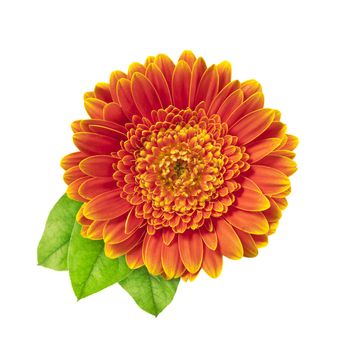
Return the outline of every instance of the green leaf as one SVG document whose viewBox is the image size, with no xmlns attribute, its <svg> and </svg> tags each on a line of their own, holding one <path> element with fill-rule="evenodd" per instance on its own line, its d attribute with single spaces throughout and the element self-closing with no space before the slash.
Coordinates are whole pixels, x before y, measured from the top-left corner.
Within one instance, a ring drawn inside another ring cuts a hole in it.
<svg viewBox="0 0 350 350">
<path fill-rule="evenodd" d="M 43 235 L 39 243 L 37 251 L 37 258 L 38 264 L 58 271 L 67 270 L 67 259 L 69 242 L 74 224 L 76 215 L 82 203 L 69 199 L 65 193 L 59 200 L 52 209 L 48 217 Z"/>
<path fill-rule="evenodd" d="M 88 296 L 97 292 L 125 278 L 131 272 L 126 263 L 124 257 L 112 259 L 107 258 L 104 253 L 104 242 L 101 240 L 97 241 L 88 239 L 81 236 L 81 227 L 77 222 L 73 230 L 68 253 L 68 264 L 71 283 L 76 296 L 78 300 Z"/>
<path fill-rule="evenodd" d="M 160 276 L 156 276 L 150 275 L 145 267 L 142 267 L 131 272 L 127 278 L 119 282 L 122 287 L 131 295 L 140 308 L 153 315 L 157 316 L 172 300 L 176 292 L 179 283 L 179 279 L 167 280 Z"/>
</svg>

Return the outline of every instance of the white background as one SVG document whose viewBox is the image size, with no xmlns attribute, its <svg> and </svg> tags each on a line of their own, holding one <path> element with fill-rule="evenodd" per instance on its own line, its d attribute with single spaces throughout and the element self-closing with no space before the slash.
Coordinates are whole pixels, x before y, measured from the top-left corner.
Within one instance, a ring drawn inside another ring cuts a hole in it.
<svg viewBox="0 0 350 350">
<path fill-rule="evenodd" d="M 0 82 L 1 110 L 1 226 L 0 349 L 7 349 L 201 349 L 349 349 L 349 269 L 350 263 L 349 194 L 349 30 L 347 1 L 164 1 L 32 1 L 1 1 L 0 21 L 1 49 Z M 280 109 L 291 133 L 300 136 L 300 145 L 297 150 L 299 170 L 292 178 L 293 191 L 277 233 L 271 237 L 269 246 L 261 250 L 257 259 L 225 260 L 223 275 L 215 281 L 203 274 L 193 283 L 181 283 L 173 302 L 157 319 L 140 310 L 129 296 L 117 285 L 77 303 L 67 275 L 36 266 L 36 249 L 50 208 L 65 190 L 59 163 L 61 157 L 74 150 L 71 140 L 70 121 L 86 117 L 81 96 L 99 81 L 108 81 L 111 70 L 126 69 L 129 63 L 163 52 L 176 59 L 183 49 L 191 49 L 211 64 L 226 59 L 232 61 L 234 78 L 242 80 L 255 78 L 263 84 L 267 106 Z"/>
</svg>

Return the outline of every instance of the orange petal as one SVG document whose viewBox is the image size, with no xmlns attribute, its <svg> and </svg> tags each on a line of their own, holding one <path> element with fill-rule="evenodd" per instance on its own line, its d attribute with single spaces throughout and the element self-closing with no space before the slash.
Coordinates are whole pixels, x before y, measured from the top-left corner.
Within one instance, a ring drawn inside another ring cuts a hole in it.
<svg viewBox="0 0 350 350">
<path fill-rule="evenodd" d="M 90 225 L 93 221 L 86 218 L 85 217 L 83 214 L 83 211 L 85 204 L 84 202 L 78 211 L 76 215 L 76 220 L 79 224 L 84 225 Z"/>
<path fill-rule="evenodd" d="M 130 117 L 134 115 L 139 115 L 139 112 L 134 101 L 131 90 L 131 84 L 130 80 L 122 78 L 118 81 L 116 91 L 117 89 L 117 95 L 119 104 L 121 107 L 123 111 L 126 116 Z"/>
<path fill-rule="evenodd" d="M 243 248 L 241 243 L 233 227 L 223 218 L 219 218 L 215 223 L 215 228 L 218 238 L 219 246 L 221 251 L 223 255 L 231 259 L 240 259 L 243 255 Z"/>
<path fill-rule="evenodd" d="M 151 83 L 143 74 L 139 73 L 135 73 L 132 78 L 131 83 L 131 88 L 133 97 L 136 105 L 141 114 L 146 117 L 150 117 L 152 110 L 159 110 L 162 106 L 160 99 L 155 89 Z"/>
<path fill-rule="evenodd" d="M 145 61 L 144 66 L 147 68 L 150 64 L 154 62 L 155 58 L 154 56 L 148 56 Z"/>
<path fill-rule="evenodd" d="M 203 75 L 207 68 L 204 59 L 200 56 L 195 62 L 192 69 L 191 76 L 190 84 L 189 99 L 188 103 L 189 107 L 193 109 L 195 107 L 196 107 L 195 103 L 195 99 L 198 87 L 198 85 Z"/>
<path fill-rule="evenodd" d="M 281 112 L 277 110 L 274 111 L 276 112 L 275 115 L 274 121 L 280 121 L 281 117 Z"/>
<path fill-rule="evenodd" d="M 128 68 L 128 78 L 131 80 L 134 74 L 138 72 L 139 73 L 144 74 L 146 70 L 145 66 L 138 62 L 133 62 L 135 63 L 130 64 Z"/>
<path fill-rule="evenodd" d="M 232 208 L 225 216 L 225 219 L 232 225 L 245 232 L 257 235 L 262 235 L 267 233 L 269 229 L 269 225 L 264 215 L 260 212 L 253 212 L 243 211 L 236 208 Z"/>
<path fill-rule="evenodd" d="M 96 98 L 88 98 L 84 100 L 84 105 L 87 112 L 91 118 L 96 119 L 103 119 L 103 109 L 106 104 L 107 103 L 103 101 Z"/>
<path fill-rule="evenodd" d="M 227 122 L 229 126 L 229 131 L 232 129 L 234 124 L 247 114 L 259 109 L 263 108 L 264 104 L 264 97 L 262 93 L 261 92 L 257 92 L 251 96 L 246 100 L 231 114 L 227 120 Z"/>
<path fill-rule="evenodd" d="M 115 128 L 106 127 L 106 126 L 90 124 L 89 129 L 94 133 L 112 138 L 113 139 L 114 139 L 117 145 L 121 142 L 119 141 L 126 139 L 126 135 L 125 131 L 123 127 L 115 124 Z"/>
<path fill-rule="evenodd" d="M 244 93 L 244 98 L 245 100 L 249 98 L 252 95 L 257 92 L 261 92 L 262 90 L 261 84 L 255 80 L 251 79 L 253 80 L 248 80 L 244 82 L 242 82 L 241 87 Z"/>
<path fill-rule="evenodd" d="M 208 114 L 209 116 L 213 114 L 218 113 L 217 112 L 222 104 L 226 99 L 226 98 L 234 92 L 239 89 L 240 85 L 239 81 L 235 80 L 226 85 L 215 97 L 212 102 L 210 108 L 209 106 Z"/>
<path fill-rule="evenodd" d="M 88 156 L 87 155 L 81 152 L 76 152 L 69 154 L 62 158 L 61 162 L 60 163 L 61 167 L 65 170 L 67 170 L 70 168 L 79 164 L 81 160 Z"/>
<path fill-rule="evenodd" d="M 296 156 L 296 153 L 292 151 L 284 149 L 278 149 L 274 151 L 269 155 L 272 156 L 281 156 L 286 157 L 292 159 Z"/>
<path fill-rule="evenodd" d="M 142 243 L 142 258 L 144 262 L 145 256 L 145 251 L 148 244 L 148 241 L 151 237 L 151 235 L 147 233 L 147 230 L 145 235 L 144 238 L 144 239 Z"/>
<path fill-rule="evenodd" d="M 112 98 L 114 102 L 118 102 L 119 100 L 117 96 L 117 85 L 118 81 L 122 78 L 127 78 L 127 75 L 123 72 L 118 70 L 113 72 L 112 72 L 110 76 L 110 90 Z"/>
<path fill-rule="evenodd" d="M 247 145 L 246 146 L 246 152 L 249 154 L 250 158 L 249 158 L 251 163 L 254 163 L 265 157 L 275 149 L 276 149 L 281 142 L 281 139 L 275 138 L 267 138 L 269 139 L 265 139 L 252 142 Z"/>
<path fill-rule="evenodd" d="M 183 263 L 187 270 L 191 273 L 196 273 L 200 268 L 202 263 L 203 253 L 203 244 L 202 239 L 198 231 L 187 231 L 182 234 L 178 234 L 179 251 L 181 259 Z"/>
<path fill-rule="evenodd" d="M 209 232 L 213 232 L 214 230 L 213 222 L 212 221 L 210 217 L 209 219 L 205 220 L 203 225 L 203 229 L 207 230 Z"/>
<path fill-rule="evenodd" d="M 284 198 L 290 194 L 291 192 L 291 188 L 290 186 L 287 190 L 280 193 L 276 194 L 273 195 L 273 198 Z"/>
<path fill-rule="evenodd" d="M 129 211 L 125 224 L 125 232 L 126 234 L 130 234 L 140 227 L 143 224 L 144 220 L 143 218 L 139 218 L 135 216 L 135 207 L 134 207 Z"/>
<path fill-rule="evenodd" d="M 177 63 L 173 73 L 172 86 L 172 91 L 173 101 L 175 106 L 180 109 L 185 109 L 188 105 L 189 95 L 189 91 L 191 75 L 191 70 L 189 66 L 185 61 L 182 60 Z"/>
<path fill-rule="evenodd" d="M 196 57 L 192 51 L 188 50 L 184 50 L 180 56 L 179 59 L 179 61 L 182 60 L 186 62 L 189 66 L 192 69 L 194 62 L 195 64 L 196 58 Z"/>
<path fill-rule="evenodd" d="M 265 195 L 258 191 L 247 188 L 242 187 L 235 195 L 236 199 L 233 205 L 237 208 L 248 211 L 262 211 L 267 209 L 270 207 L 270 203 L 268 199 Z"/>
<path fill-rule="evenodd" d="M 163 244 L 161 234 L 154 234 L 156 235 L 149 236 L 148 240 L 144 241 L 145 246 L 143 252 L 144 250 L 143 260 L 144 258 L 144 263 L 150 273 L 154 275 L 160 275 L 163 271 L 161 260 L 161 252 Z"/>
<path fill-rule="evenodd" d="M 79 188 L 78 191 L 81 196 L 87 199 L 91 199 L 103 193 L 111 190 L 116 189 L 116 181 L 111 178 L 89 178 L 82 183 Z"/>
<path fill-rule="evenodd" d="M 107 103 L 113 102 L 112 101 L 112 97 L 110 91 L 109 84 L 105 83 L 97 83 L 95 87 L 94 93 L 97 99 L 101 100 Z"/>
<path fill-rule="evenodd" d="M 247 188 L 252 190 L 258 192 L 262 193 L 261 189 L 259 188 L 255 182 L 248 178 L 242 176 L 240 180 L 240 183 L 243 188 Z"/>
<path fill-rule="evenodd" d="M 170 91 L 166 80 L 163 74 L 156 64 L 152 63 L 147 67 L 146 74 L 146 76 L 150 81 L 156 90 L 163 106 L 166 108 L 168 106 L 172 104 L 172 101 Z"/>
<path fill-rule="evenodd" d="M 111 244 L 115 244 L 120 243 L 124 241 L 129 238 L 130 235 L 126 234 L 125 231 L 125 221 L 127 216 L 127 212 L 121 216 L 112 220 L 110 220 L 107 222 L 103 232 L 103 238 L 106 243 Z"/>
<path fill-rule="evenodd" d="M 213 65 L 207 69 L 204 73 L 199 83 L 195 99 L 195 106 L 202 101 L 206 102 L 205 103 L 205 109 L 207 110 L 211 104 L 213 100 L 217 94 L 219 89 L 219 76 L 217 66 Z"/>
<path fill-rule="evenodd" d="M 92 240 L 102 240 L 103 238 L 103 230 L 106 224 L 106 221 L 93 221 L 89 226 L 89 227 L 86 233 L 86 238 L 88 238 Z"/>
<path fill-rule="evenodd" d="M 166 275 L 167 279 L 177 278 L 181 276 L 185 270 L 185 267 L 182 262 L 179 252 L 178 239 L 174 239 L 171 244 L 167 246 L 167 245 L 163 244 L 161 250 L 161 260 L 163 269 Z"/>
<path fill-rule="evenodd" d="M 106 243 L 105 246 L 105 255 L 110 258 L 113 258 L 111 259 L 117 258 L 126 254 L 138 245 L 142 239 L 142 235 L 141 235 L 137 233 L 131 235 L 128 239 L 120 243 L 116 244 L 112 244 Z"/>
<path fill-rule="evenodd" d="M 271 204 L 269 209 L 264 211 L 264 215 L 269 222 L 278 222 L 282 215 L 282 211 L 281 210 L 274 200 L 271 197 L 269 200 Z"/>
<path fill-rule="evenodd" d="M 78 132 L 73 135 L 73 141 L 78 148 L 82 152 L 90 155 L 99 154 L 109 154 L 113 152 L 118 151 L 118 147 L 119 141 L 111 137 L 90 132 Z"/>
<path fill-rule="evenodd" d="M 217 67 L 219 78 L 219 91 L 225 87 L 231 80 L 232 69 L 231 64 L 231 63 L 227 61 L 223 61 L 217 65 Z"/>
<path fill-rule="evenodd" d="M 292 175 L 297 169 L 297 166 L 295 161 L 287 157 L 276 155 L 269 155 L 258 162 L 259 165 L 264 165 L 278 170 L 288 176 Z"/>
<path fill-rule="evenodd" d="M 208 248 L 212 250 L 216 250 L 218 242 L 217 235 L 214 229 L 212 232 L 207 231 L 205 228 L 200 228 L 199 231 L 202 239 L 204 243 Z"/>
<path fill-rule="evenodd" d="M 286 198 L 273 198 L 274 201 L 278 206 L 281 210 L 283 210 L 288 206 L 288 202 Z"/>
<path fill-rule="evenodd" d="M 260 140 L 270 138 L 278 138 L 282 140 L 284 138 L 286 130 L 286 125 L 278 121 L 273 121 L 275 122 L 272 122 L 268 129 L 261 134 L 258 138 L 258 140 Z"/>
<path fill-rule="evenodd" d="M 169 227 L 165 227 L 167 228 L 163 228 L 162 235 L 163 239 L 163 243 L 168 246 L 173 240 L 175 236 L 175 232 Z"/>
<path fill-rule="evenodd" d="M 147 223 L 146 228 L 146 232 L 147 230 L 148 235 L 153 235 L 157 232 L 155 228 L 154 227 Z"/>
<path fill-rule="evenodd" d="M 114 172 L 113 165 L 116 161 L 116 159 L 108 155 L 97 155 L 91 156 L 86 158 L 80 162 L 79 166 L 82 171 L 87 175 L 95 177 L 111 177 Z"/>
<path fill-rule="evenodd" d="M 183 281 L 188 282 L 188 281 L 193 282 L 197 277 L 200 271 L 200 270 L 198 271 L 197 272 L 193 274 L 188 271 L 185 271 L 182 275 L 181 277 Z"/>
<path fill-rule="evenodd" d="M 249 178 L 256 183 L 263 192 L 268 195 L 272 195 L 284 192 L 290 188 L 290 182 L 288 178 L 285 174 L 280 171 L 275 169 L 268 166 L 260 165 L 252 165 L 250 169 L 250 173 Z"/>
<path fill-rule="evenodd" d="M 89 225 L 82 225 L 80 233 L 82 237 L 87 238 L 86 235 L 87 231 L 89 227 Z"/>
<path fill-rule="evenodd" d="M 283 149 L 285 144 L 287 143 L 288 139 L 287 135 L 285 134 L 284 134 L 281 140 L 281 142 L 277 149 L 278 150 L 279 150 Z"/>
<path fill-rule="evenodd" d="M 98 127 L 105 127 L 112 130 L 120 133 L 121 134 L 126 135 L 126 128 L 111 121 L 99 119 L 84 119 L 86 120 L 81 120 L 79 121 L 81 129 L 81 131 L 89 132 L 92 131 Z M 101 132 L 102 135 L 105 132 Z M 95 132 L 98 133 L 100 132 Z"/>
<path fill-rule="evenodd" d="M 82 131 L 81 126 L 80 124 L 81 120 L 75 120 L 77 121 L 73 121 L 71 124 L 71 128 L 74 133 Z M 95 120 L 97 120 L 96 118 Z"/>
<path fill-rule="evenodd" d="M 144 265 L 142 257 L 142 244 L 140 244 L 138 245 L 127 253 L 126 256 L 126 262 L 129 268 L 134 269 L 136 269 Z"/>
<path fill-rule="evenodd" d="M 270 235 L 276 232 L 279 222 L 278 221 L 276 222 L 269 222 L 270 227 L 269 230 L 268 235 Z"/>
<path fill-rule="evenodd" d="M 88 98 L 94 98 L 96 97 L 94 92 L 85 92 L 83 97 L 84 99 L 84 100 Z"/>
<path fill-rule="evenodd" d="M 64 179 L 65 183 L 69 185 L 69 184 L 78 179 L 86 176 L 80 169 L 79 166 L 74 166 L 65 171 L 63 179 Z"/>
<path fill-rule="evenodd" d="M 169 87 L 171 90 L 173 73 L 175 66 L 171 59 L 166 55 L 164 54 L 160 54 L 155 57 L 154 63 L 159 67 L 163 74 L 166 80 Z"/>
<path fill-rule="evenodd" d="M 244 253 L 243 255 L 246 257 L 253 257 L 257 256 L 258 252 L 258 250 L 254 240 L 251 235 L 236 228 L 236 230 L 235 230 L 242 244 Z"/>
<path fill-rule="evenodd" d="M 104 120 L 110 121 L 118 124 L 124 126 L 129 120 L 125 115 L 120 105 L 116 103 L 110 103 L 106 105 L 105 104 L 103 111 L 103 116 Z"/>
<path fill-rule="evenodd" d="M 288 138 L 286 143 L 283 148 L 284 149 L 292 151 L 298 146 L 299 141 L 297 137 L 292 135 L 287 135 Z"/>
<path fill-rule="evenodd" d="M 82 177 L 80 178 L 79 178 L 70 183 L 66 191 L 68 197 L 74 200 L 84 202 L 86 201 L 86 199 L 80 195 L 78 190 L 80 185 L 88 179 L 90 178 L 88 177 Z"/>
<path fill-rule="evenodd" d="M 250 237 L 252 237 L 255 243 L 258 248 L 261 248 L 267 245 L 268 243 L 268 236 L 266 235 L 254 235 Z"/>
<path fill-rule="evenodd" d="M 223 122 L 227 121 L 230 116 L 235 109 L 243 102 L 243 94 L 242 90 L 238 89 L 228 96 L 217 111 L 217 114 L 219 114 L 221 118 L 222 123 Z"/>
<path fill-rule="evenodd" d="M 217 250 L 214 251 L 205 246 L 204 245 L 203 264 L 203 268 L 206 273 L 211 277 L 213 278 L 217 278 L 221 274 L 223 262 L 223 258 L 221 253 Z"/>
<path fill-rule="evenodd" d="M 84 216 L 90 219 L 95 220 L 108 220 L 116 218 L 122 215 L 131 209 L 132 207 L 128 202 L 120 197 L 120 190 L 113 190 L 108 192 L 103 193 L 92 199 L 91 201 L 87 203 L 84 209 Z"/>
<path fill-rule="evenodd" d="M 250 113 L 241 119 L 233 126 L 233 130 L 234 134 L 238 137 L 238 140 L 241 145 L 244 145 L 254 140 L 258 136 L 265 130 L 267 129 L 272 122 L 274 117 L 274 110 L 270 109 L 262 109 Z"/>
</svg>

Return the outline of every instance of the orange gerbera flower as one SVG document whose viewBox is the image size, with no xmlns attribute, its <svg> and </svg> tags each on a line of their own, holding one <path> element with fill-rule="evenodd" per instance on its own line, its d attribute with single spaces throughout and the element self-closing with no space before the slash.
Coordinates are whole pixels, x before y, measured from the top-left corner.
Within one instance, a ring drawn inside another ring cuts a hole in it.
<svg viewBox="0 0 350 350">
<path fill-rule="evenodd" d="M 260 84 L 253 79 L 242 83 L 237 80 L 231 81 L 231 66 L 227 61 L 207 67 L 203 58 L 196 58 L 191 51 L 184 51 L 176 65 L 164 53 L 147 59 L 145 64 L 131 63 L 127 74 L 117 70 L 111 74 L 110 82 L 97 84 L 94 91 L 85 94 L 85 108 L 92 119 L 73 121 L 73 140 L 79 151 L 68 155 L 62 159 L 62 167 L 66 170 L 64 178 L 68 186 L 67 193 L 70 198 L 84 202 L 76 218 L 82 226 L 81 235 L 96 240 L 104 240 L 106 257 L 115 258 L 125 255 L 128 266 L 133 269 L 145 265 L 150 273 L 170 279 L 180 277 L 193 280 L 202 267 L 211 277 L 217 277 L 222 270 L 223 256 L 233 259 L 257 256 L 258 248 L 267 244 L 268 236 L 275 231 L 283 209 L 287 206 L 286 196 L 291 192 L 289 177 L 296 169 L 293 150 L 297 145 L 297 137 L 286 134 L 286 125 L 280 122 L 280 111 L 264 107 L 264 100 Z"/>
</svg>

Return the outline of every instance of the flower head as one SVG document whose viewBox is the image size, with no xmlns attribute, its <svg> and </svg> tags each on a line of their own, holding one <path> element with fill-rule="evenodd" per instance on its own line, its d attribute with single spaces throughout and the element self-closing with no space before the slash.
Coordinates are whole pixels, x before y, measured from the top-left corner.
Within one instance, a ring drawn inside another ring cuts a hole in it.
<svg viewBox="0 0 350 350">
<path fill-rule="evenodd" d="M 67 194 L 73 199 L 84 202 L 77 216 L 78 222 L 82 224 L 82 236 L 92 239 L 104 240 L 106 257 L 114 258 L 125 255 L 127 263 L 133 269 L 145 265 L 150 273 L 170 279 L 180 277 L 193 280 L 202 268 L 212 277 L 218 277 L 222 268 L 223 256 L 233 259 L 257 256 L 258 248 L 267 245 L 269 235 L 275 231 L 283 210 L 287 205 L 286 197 L 290 192 L 289 176 L 296 170 L 293 150 L 297 145 L 297 137 L 286 134 L 286 126 L 280 120 L 280 111 L 264 107 L 264 100 L 260 84 L 253 80 L 241 83 L 237 80 L 231 81 L 231 66 L 227 61 L 207 67 L 205 61 L 189 51 L 184 51 L 176 65 L 164 54 L 148 57 L 144 65 L 137 63 L 131 64 L 127 74 L 117 70 L 111 74 L 110 82 L 97 84 L 94 91 L 85 94 L 85 108 L 92 119 L 73 121 L 73 141 L 80 151 L 64 156 L 61 165 L 66 170 L 64 178 L 68 185 Z"/>
</svg>

